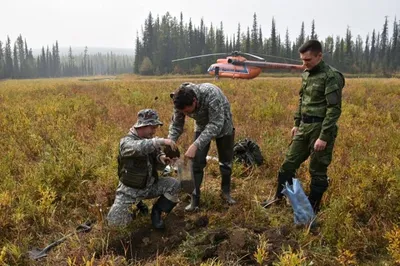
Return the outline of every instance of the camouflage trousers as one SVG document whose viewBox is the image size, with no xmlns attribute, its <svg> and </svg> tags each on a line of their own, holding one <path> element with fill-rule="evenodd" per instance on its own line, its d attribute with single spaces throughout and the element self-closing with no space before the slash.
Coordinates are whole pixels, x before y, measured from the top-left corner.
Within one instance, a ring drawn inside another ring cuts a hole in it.
<svg viewBox="0 0 400 266">
<path fill-rule="evenodd" d="M 158 197 L 163 195 L 169 200 L 174 202 L 178 202 L 178 193 L 180 192 L 181 186 L 180 181 L 175 179 L 171 177 L 160 177 L 158 182 L 151 185 L 143 189 L 137 189 L 126 186 L 120 182 L 119 183 L 116 192 L 116 196 L 113 204 L 107 216 L 107 221 L 110 226 L 124 226 L 130 223 L 133 219 L 133 214 L 132 210 L 133 204 L 137 203 L 144 199 L 149 199 Z"/>
<path fill-rule="evenodd" d="M 330 136 L 330 141 L 328 141 L 325 149 L 319 152 L 314 151 L 314 145 L 320 134 L 322 126 L 322 123 L 304 123 L 302 122 L 297 133 L 293 137 L 292 142 L 288 150 L 284 161 L 279 171 L 283 175 L 289 177 L 295 177 L 296 170 L 299 168 L 302 163 L 310 157 L 309 172 L 311 176 L 311 186 L 313 190 L 318 190 L 322 193 L 327 189 L 328 185 L 327 169 L 331 162 L 334 145 L 338 130 L 336 126 Z"/>
</svg>

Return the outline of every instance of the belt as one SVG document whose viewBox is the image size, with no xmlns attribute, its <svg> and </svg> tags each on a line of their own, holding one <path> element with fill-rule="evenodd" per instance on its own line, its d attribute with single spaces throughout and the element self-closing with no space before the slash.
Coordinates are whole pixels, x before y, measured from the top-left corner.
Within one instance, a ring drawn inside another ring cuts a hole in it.
<svg viewBox="0 0 400 266">
<path fill-rule="evenodd" d="M 324 118 L 325 117 L 309 116 L 302 116 L 301 121 L 304 123 L 316 123 L 323 122 Z"/>
</svg>

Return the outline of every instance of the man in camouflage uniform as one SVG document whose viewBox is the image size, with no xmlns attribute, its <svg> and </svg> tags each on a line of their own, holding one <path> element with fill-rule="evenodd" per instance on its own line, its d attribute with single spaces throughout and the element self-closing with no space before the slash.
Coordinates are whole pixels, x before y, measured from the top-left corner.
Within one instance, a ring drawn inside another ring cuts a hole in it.
<svg viewBox="0 0 400 266">
<path fill-rule="evenodd" d="M 323 194 L 328 189 L 329 181 L 327 174 L 327 168 L 331 162 L 333 149 L 338 130 L 337 123 L 341 113 L 342 88 L 344 87 L 345 81 L 343 75 L 338 71 L 325 63 L 322 59 L 322 48 L 321 43 L 315 40 L 309 40 L 299 48 L 300 55 L 305 69 L 302 75 L 302 85 L 299 94 L 299 105 L 294 117 L 294 126 L 291 131 L 292 137 L 292 142 L 286 155 L 286 157 L 278 173 L 278 184 L 275 199 L 261 203 L 266 207 L 275 202 L 279 202 L 283 196 L 281 192 L 286 181 L 291 184 L 296 171 L 305 160 L 310 156 L 310 161 L 309 170 L 311 177 L 309 200 L 315 212 L 319 212 L 319 207 Z"/>
<path fill-rule="evenodd" d="M 159 230 L 165 227 L 164 223 L 161 218 L 162 212 L 169 213 L 178 202 L 178 196 L 181 186 L 179 181 L 170 177 L 158 177 L 157 166 L 163 166 L 171 160 L 161 150 L 161 146 L 168 145 L 173 149 L 177 148 L 172 140 L 168 139 L 153 137 L 157 129 L 162 123 L 159 119 L 156 111 L 149 109 L 145 109 L 138 112 L 138 117 L 137 121 L 130 130 L 128 134 L 120 140 L 120 146 L 118 160 L 118 170 L 119 182 L 114 203 L 109 212 L 107 218 L 109 224 L 113 226 L 125 226 L 133 220 L 132 205 L 136 203 L 140 212 L 146 214 L 148 211 L 147 206 L 141 201 L 144 199 L 159 197 L 157 201 L 153 206 L 151 214 L 152 225 Z"/>
<path fill-rule="evenodd" d="M 192 118 L 196 121 L 194 141 L 185 154 L 186 158 L 193 159 L 193 173 L 195 188 L 191 197 L 191 203 L 184 209 L 187 211 L 193 211 L 199 208 L 200 192 L 200 188 L 204 174 L 204 169 L 206 165 L 206 157 L 210 147 L 211 140 L 216 139 L 219 161 L 219 166 L 222 178 L 221 184 L 222 198 L 229 204 L 236 204 L 235 200 L 230 196 L 232 166 L 234 137 L 234 130 L 230 105 L 229 101 L 219 87 L 209 83 L 198 84 L 188 83 L 184 83 L 171 95 L 174 105 L 174 112 L 171 124 L 169 128 L 169 138 L 174 141 L 177 141 L 183 131 L 185 119 L 186 115 Z"/>
</svg>

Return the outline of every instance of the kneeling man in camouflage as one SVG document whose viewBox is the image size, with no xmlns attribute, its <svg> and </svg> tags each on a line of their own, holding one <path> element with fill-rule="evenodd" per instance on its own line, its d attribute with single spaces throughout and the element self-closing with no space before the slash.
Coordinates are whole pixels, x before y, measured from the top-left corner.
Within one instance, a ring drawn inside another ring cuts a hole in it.
<svg viewBox="0 0 400 266">
<path fill-rule="evenodd" d="M 162 146 L 170 146 L 173 150 L 177 148 L 173 140 L 154 137 L 159 126 L 163 125 L 158 116 L 157 111 L 150 109 L 144 109 L 139 111 L 137 121 L 130 130 L 128 134 L 120 140 L 120 145 L 118 159 L 118 169 L 119 183 L 116 192 L 115 200 L 108 214 L 107 219 L 110 226 L 123 226 L 129 224 L 133 218 L 132 207 L 135 203 L 140 212 L 145 214 L 148 213 L 148 208 L 141 200 L 159 197 L 155 204 L 153 205 L 151 213 L 151 218 L 153 226 L 158 229 L 163 229 L 165 225 L 161 217 L 162 212 L 170 213 L 178 201 L 178 194 L 181 188 L 180 181 L 170 177 L 158 177 L 157 167 L 163 167 L 171 161 L 161 150 Z"/>
</svg>

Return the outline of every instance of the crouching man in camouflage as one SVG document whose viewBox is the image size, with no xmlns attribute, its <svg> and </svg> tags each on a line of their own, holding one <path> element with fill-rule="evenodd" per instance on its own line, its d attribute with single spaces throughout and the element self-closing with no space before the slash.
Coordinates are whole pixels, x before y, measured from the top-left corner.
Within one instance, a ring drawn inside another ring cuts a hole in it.
<svg viewBox="0 0 400 266">
<path fill-rule="evenodd" d="M 178 196 L 181 186 L 179 181 L 170 177 L 158 177 L 157 166 L 163 166 L 171 160 L 161 150 L 161 146 L 166 145 L 170 146 L 173 150 L 177 148 L 173 140 L 154 137 L 157 129 L 162 123 L 159 119 L 157 111 L 149 109 L 145 109 L 138 112 L 138 116 L 137 121 L 126 136 L 120 140 L 120 146 L 118 158 L 118 170 L 119 182 L 114 203 L 109 212 L 107 218 L 109 225 L 114 226 L 125 226 L 133 220 L 132 205 L 136 203 L 140 212 L 145 214 L 148 213 L 148 208 L 141 200 L 146 199 L 160 197 L 152 207 L 151 218 L 153 226 L 158 229 L 163 229 L 165 226 L 161 216 L 162 212 L 169 213 L 174 208 L 178 201 Z"/>
<path fill-rule="evenodd" d="M 188 83 L 183 83 L 171 96 L 174 106 L 174 113 L 172 122 L 169 128 L 169 134 L 168 138 L 177 141 L 183 131 L 185 119 L 185 115 L 193 118 L 196 122 L 194 141 L 185 153 L 185 157 L 193 160 L 193 173 L 195 189 L 192 194 L 191 203 L 184 209 L 187 211 L 194 211 L 199 207 L 200 191 L 200 187 L 203 179 L 204 171 L 206 164 L 206 157 L 210 147 L 211 140 L 216 138 L 220 169 L 222 179 L 221 183 L 222 197 L 228 204 L 234 204 L 237 202 L 230 196 L 233 153 L 234 139 L 234 130 L 230 105 L 229 101 L 219 87 L 209 83 L 198 84 Z"/>
</svg>

